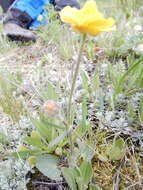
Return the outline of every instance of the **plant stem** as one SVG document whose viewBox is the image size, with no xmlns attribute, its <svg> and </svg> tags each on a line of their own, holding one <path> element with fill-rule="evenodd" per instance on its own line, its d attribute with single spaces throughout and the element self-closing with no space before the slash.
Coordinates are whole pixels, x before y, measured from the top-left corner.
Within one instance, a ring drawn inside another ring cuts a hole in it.
<svg viewBox="0 0 143 190">
<path fill-rule="evenodd" d="M 86 34 L 83 34 L 82 37 L 80 47 L 78 56 L 75 70 L 73 77 L 71 89 L 69 97 L 68 107 L 67 112 L 67 116 L 68 124 L 71 124 L 71 115 L 72 101 L 73 94 L 75 87 L 76 82 L 79 71 L 80 66 L 80 62 L 81 58 L 84 45 L 85 40 L 86 38 Z"/>
<path fill-rule="evenodd" d="M 73 144 L 72 135 L 72 131 L 73 130 L 69 131 L 69 127 L 71 127 L 72 123 L 72 117 L 71 119 L 72 113 L 71 114 L 72 108 L 72 99 L 74 91 L 77 78 L 79 71 L 80 66 L 80 62 L 81 58 L 84 45 L 85 40 L 86 38 L 86 34 L 83 34 L 82 37 L 80 47 L 78 56 L 75 70 L 73 77 L 72 84 L 70 92 L 68 105 L 67 112 L 67 122 L 68 126 L 67 131 L 67 136 L 69 140 L 70 153 L 72 157 L 73 151 Z M 69 166 L 70 164 L 71 160 L 70 162 L 69 160 Z"/>
</svg>

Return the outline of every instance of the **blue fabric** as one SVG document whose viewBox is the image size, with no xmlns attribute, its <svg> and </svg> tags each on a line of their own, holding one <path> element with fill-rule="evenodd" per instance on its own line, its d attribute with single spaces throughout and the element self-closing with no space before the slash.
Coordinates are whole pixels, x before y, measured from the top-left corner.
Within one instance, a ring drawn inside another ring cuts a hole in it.
<svg viewBox="0 0 143 190">
<path fill-rule="evenodd" d="M 38 19 L 33 20 L 33 21 L 29 27 L 31 29 L 35 29 L 33 30 L 39 29 L 37 28 L 41 25 L 43 25 L 43 26 L 47 24 L 47 20 L 46 15 L 47 13 L 44 9 L 43 12 L 37 17 L 41 16 L 39 17 L 42 17 L 42 20 L 38 20 Z"/>
<path fill-rule="evenodd" d="M 34 21 L 38 16 L 39 15 L 43 12 L 44 6 L 50 3 L 50 0 L 19 0 L 14 4 L 14 8 L 16 8 L 29 14 Z"/>
<path fill-rule="evenodd" d="M 30 26 L 30 28 L 35 29 L 37 29 L 40 24 L 45 25 L 47 23 L 46 20 L 44 8 L 47 4 L 52 3 L 52 1 L 50 0 L 18 0 L 13 6 L 13 7 L 18 9 L 22 11 L 27 13 L 33 20 L 33 21 Z M 42 15 L 43 18 L 42 21 L 38 21 L 37 19 L 39 15 Z"/>
</svg>

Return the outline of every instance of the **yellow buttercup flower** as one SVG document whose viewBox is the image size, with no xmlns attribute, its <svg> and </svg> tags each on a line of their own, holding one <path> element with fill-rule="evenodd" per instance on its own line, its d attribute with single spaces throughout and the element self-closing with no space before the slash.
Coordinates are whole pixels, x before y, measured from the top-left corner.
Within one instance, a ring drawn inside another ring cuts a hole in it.
<svg viewBox="0 0 143 190">
<path fill-rule="evenodd" d="M 72 28 L 75 32 L 79 32 L 84 34 L 88 34 L 94 36 L 95 36 L 102 32 L 107 32 L 112 31 L 112 27 L 114 24 L 114 20 L 111 18 L 105 19 L 102 14 L 98 11 L 96 4 L 93 0 L 91 0 L 86 2 L 82 9 L 78 9 L 67 6 L 68 7 L 63 8 L 61 12 L 60 13 L 60 17 L 63 22 L 71 24 Z"/>
</svg>

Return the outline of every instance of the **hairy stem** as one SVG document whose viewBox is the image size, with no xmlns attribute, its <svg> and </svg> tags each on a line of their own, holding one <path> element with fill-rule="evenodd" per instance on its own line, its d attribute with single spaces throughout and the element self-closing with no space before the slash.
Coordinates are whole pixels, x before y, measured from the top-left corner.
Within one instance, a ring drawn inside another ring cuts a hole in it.
<svg viewBox="0 0 143 190">
<path fill-rule="evenodd" d="M 86 34 L 83 34 L 82 37 L 80 47 L 78 56 L 75 70 L 73 77 L 72 84 L 70 92 L 68 105 L 67 112 L 67 122 L 70 127 L 72 124 L 72 99 L 75 87 L 78 74 L 79 73 L 80 63 L 81 58 L 84 45 L 86 37 Z M 72 135 L 72 131 L 71 131 L 67 133 L 69 141 L 70 147 L 70 152 L 72 156 L 73 150 L 73 144 Z"/>
<path fill-rule="evenodd" d="M 79 71 L 80 66 L 80 62 L 81 58 L 84 45 L 85 40 L 86 38 L 86 34 L 83 34 L 82 37 L 80 47 L 77 61 L 75 71 L 73 77 L 71 89 L 69 97 L 69 99 L 67 113 L 67 119 L 69 124 L 71 124 L 71 113 L 72 103 L 72 99 L 74 91 L 77 78 Z"/>
</svg>

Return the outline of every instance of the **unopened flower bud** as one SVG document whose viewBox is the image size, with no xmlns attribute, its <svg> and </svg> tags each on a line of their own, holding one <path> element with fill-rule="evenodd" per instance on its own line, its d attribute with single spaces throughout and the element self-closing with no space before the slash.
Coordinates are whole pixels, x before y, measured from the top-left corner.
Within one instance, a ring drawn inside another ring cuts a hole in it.
<svg viewBox="0 0 143 190">
<path fill-rule="evenodd" d="M 57 103 L 52 100 L 48 100 L 47 103 L 46 101 L 42 107 L 42 111 L 49 116 L 54 116 L 58 114 L 59 112 L 60 107 L 59 107 L 58 103 Z"/>
</svg>

